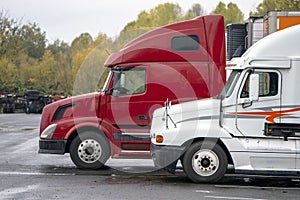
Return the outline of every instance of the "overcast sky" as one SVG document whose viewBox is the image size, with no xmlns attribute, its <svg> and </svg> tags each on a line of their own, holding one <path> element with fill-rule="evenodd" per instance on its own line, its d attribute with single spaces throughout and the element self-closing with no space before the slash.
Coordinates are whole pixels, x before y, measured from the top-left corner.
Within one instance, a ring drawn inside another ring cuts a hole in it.
<svg viewBox="0 0 300 200">
<path fill-rule="evenodd" d="M 159 4 L 167 2 L 178 3 L 185 13 L 194 3 L 200 3 L 208 15 L 219 3 L 219 0 L 0 0 L 0 6 L 1 10 L 7 12 L 9 17 L 18 19 L 22 19 L 22 23 L 34 22 L 38 24 L 46 33 L 48 41 L 53 42 L 56 38 L 70 43 L 74 38 L 85 32 L 90 33 L 93 37 L 97 36 L 99 32 L 105 33 L 111 37 L 116 37 L 127 23 L 136 19 L 138 14 L 143 10 L 149 10 Z M 230 2 L 236 3 L 243 13 L 246 19 L 250 11 L 254 11 L 256 7 L 263 0 L 221 0 L 226 4 Z"/>
</svg>

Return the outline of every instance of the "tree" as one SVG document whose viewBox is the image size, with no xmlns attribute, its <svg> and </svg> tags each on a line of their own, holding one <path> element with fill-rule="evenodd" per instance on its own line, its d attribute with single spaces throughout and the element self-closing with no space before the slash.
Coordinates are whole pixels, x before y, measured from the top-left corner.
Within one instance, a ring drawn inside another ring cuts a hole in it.
<svg viewBox="0 0 300 200">
<path fill-rule="evenodd" d="M 92 36 L 88 33 L 82 33 L 82 34 L 73 40 L 71 44 L 71 48 L 75 51 L 81 51 L 87 48 L 92 44 L 93 40 Z"/>
<path fill-rule="evenodd" d="M 22 26 L 20 31 L 21 33 L 20 37 L 23 42 L 23 46 L 28 56 L 38 59 L 40 59 L 44 54 L 45 49 L 46 45 L 46 36 L 45 32 L 42 32 L 40 27 L 35 23 L 31 24 L 30 22 L 29 24 L 25 25 Z"/>
<path fill-rule="evenodd" d="M 33 84 L 34 76 L 34 70 L 38 64 L 38 62 L 42 57 L 44 55 L 46 43 L 45 33 L 41 29 L 36 23 L 22 24 L 20 20 L 12 19 L 7 16 L 8 13 L 0 12 L 0 68 L 2 73 L 1 78 L 0 90 L 4 92 L 12 92 L 10 91 L 18 92 L 25 91 L 24 87 L 26 87 Z"/>
<path fill-rule="evenodd" d="M 299 11 L 300 9 L 300 0 L 276 0 L 276 9 L 281 10 L 293 11 L 294 10 Z"/>
<path fill-rule="evenodd" d="M 250 12 L 250 15 L 253 16 L 263 16 L 269 11 L 277 10 L 292 11 L 292 10 L 299 11 L 300 9 L 300 0 L 263 0 L 263 2 L 259 4 L 256 8 L 256 12 Z"/>
<path fill-rule="evenodd" d="M 164 3 L 166 4 L 161 4 L 154 8 L 155 9 L 150 10 L 150 15 L 152 18 L 155 26 L 162 26 L 168 24 L 173 23 L 182 19 L 182 11 L 181 7 L 177 4 L 169 3 Z"/>
<path fill-rule="evenodd" d="M 53 43 L 48 45 L 47 48 L 47 50 L 50 50 L 54 55 L 60 53 L 60 52 L 64 53 L 68 51 L 70 47 L 68 44 L 68 43 L 65 42 L 58 39 L 56 39 Z"/>
<path fill-rule="evenodd" d="M 263 2 L 259 4 L 256 8 L 257 11 L 255 12 L 250 12 L 250 16 L 261 16 L 265 15 L 268 11 L 275 10 L 276 10 L 276 0 L 264 0 Z"/>
<path fill-rule="evenodd" d="M 21 33 L 20 28 L 20 22 L 17 20 L 8 18 L 6 13 L 2 12 L 0 14 L 0 57 L 4 57 L 14 59 L 17 55 L 17 54 L 21 52 L 23 48 L 22 45 L 22 41 L 20 38 Z"/>
<path fill-rule="evenodd" d="M 0 56 L 5 56 L 11 59 L 15 60 L 18 54 L 25 51 L 27 55 L 34 58 L 39 59 L 43 56 L 45 50 L 46 42 L 45 32 L 42 32 L 40 28 L 36 23 L 31 24 L 31 23 L 23 25 L 22 26 L 20 21 L 13 19 L 9 19 L 5 13 L 1 12 L 0 15 Z"/>
<path fill-rule="evenodd" d="M 219 2 L 219 3 L 215 9 L 215 10 L 212 11 L 212 14 L 223 14 L 223 16 L 227 14 L 227 11 L 226 4 L 222 3 L 224 2 Z"/>
<path fill-rule="evenodd" d="M 24 24 L 19 20 L 8 17 L 7 13 L 0 11 L 0 70 L 3 74 L 0 78 L 0 91 L 9 92 L 17 91 L 21 93 L 29 89 L 37 89 L 48 94 L 57 93 L 62 93 L 67 95 L 92 92 L 101 88 L 109 71 L 103 65 L 110 52 L 115 52 L 122 48 L 128 42 L 142 34 L 157 27 L 183 20 L 193 18 L 202 15 L 204 12 L 200 4 L 195 4 L 184 14 L 179 4 L 168 3 L 158 5 L 152 9 L 140 12 L 136 20 L 128 23 L 120 33 L 118 37 L 114 40 L 106 35 L 101 33 L 94 39 L 89 33 L 82 33 L 72 41 L 70 45 L 58 39 L 51 43 L 46 40 L 46 33 L 35 23 L 28 23 Z"/>
<path fill-rule="evenodd" d="M 185 13 L 184 19 L 186 20 L 194 18 L 198 16 L 200 16 L 204 14 L 204 11 L 201 5 L 197 3 L 198 4 L 193 4 L 191 10 L 190 8 L 186 14 Z"/>
<path fill-rule="evenodd" d="M 175 22 L 183 19 L 182 11 L 181 7 L 177 4 L 170 3 L 166 3 L 164 4 L 160 4 L 154 8 L 149 11 L 150 12 L 143 11 L 139 13 L 137 20 L 130 22 L 126 25 L 122 31 L 123 32 L 136 29 L 142 29 L 152 27 L 156 27 L 161 26 Z"/>
<path fill-rule="evenodd" d="M 55 87 L 57 84 L 56 74 L 55 65 L 55 60 L 51 52 L 52 51 L 46 50 L 40 62 L 36 66 L 32 66 L 34 70 L 33 71 L 33 76 L 32 81 L 34 85 L 35 89 L 37 89 L 45 93 L 52 93 L 55 91 Z"/>
<path fill-rule="evenodd" d="M 120 33 L 120 34 L 115 43 L 115 46 L 117 46 L 117 50 L 121 48 L 127 43 L 140 35 L 157 27 L 165 25 L 179 21 L 184 19 L 183 18 L 182 11 L 181 7 L 177 4 L 171 3 L 163 3 L 165 4 L 160 4 L 154 8 L 147 12 L 145 10 L 139 13 L 137 19 L 134 21 L 128 23 L 123 29 Z"/>
<path fill-rule="evenodd" d="M 0 58 L 0 67 L 1 71 L 0 82 L 0 91 L 3 92 L 11 93 L 14 92 L 18 92 L 20 86 L 19 81 L 19 75 L 16 66 L 10 61 L 6 58 Z"/>
<path fill-rule="evenodd" d="M 86 93 L 93 92 L 100 89 L 99 87 L 100 83 L 102 86 L 104 81 L 105 80 L 101 79 L 101 74 L 103 74 L 105 69 L 104 67 L 104 63 L 108 55 L 107 52 L 107 48 L 111 48 L 109 47 L 112 46 L 112 42 L 109 38 L 108 40 L 106 35 L 100 33 L 95 39 L 85 50 L 79 51 L 75 53 L 72 59 L 73 87 L 73 94 L 81 94 Z"/>
<path fill-rule="evenodd" d="M 224 16 L 225 27 L 227 24 L 234 23 L 243 23 L 244 21 L 244 16 L 242 12 L 235 3 L 230 3 L 226 6 L 227 5 L 222 2 L 219 2 L 219 3 L 215 9 L 215 10 L 212 11 L 212 14 L 220 14 Z"/>
</svg>

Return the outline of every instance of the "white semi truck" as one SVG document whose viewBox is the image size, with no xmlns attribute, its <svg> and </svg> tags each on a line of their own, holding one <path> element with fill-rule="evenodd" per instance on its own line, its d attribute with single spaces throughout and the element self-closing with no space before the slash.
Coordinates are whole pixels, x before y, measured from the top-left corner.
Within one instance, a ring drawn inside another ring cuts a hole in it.
<svg viewBox="0 0 300 200">
<path fill-rule="evenodd" d="M 223 177 L 230 165 L 236 173 L 261 174 L 277 173 L 282 174 L 298 174 L 300 170 L 300 24 L 269 35 L 262 39 L 245 52 L 245 54 L 228 67 L 231 72 L 223 91 L 218 97 L 173 105 L 166 103 L 166 107 L 158 109 L 154 112 L 151 130 L 152 152 L 152 157 L 156 166 L 170 170 L 174 170 L 179 159 L 187 176 L 194 182 L 217 182 Z"/>
</svg>

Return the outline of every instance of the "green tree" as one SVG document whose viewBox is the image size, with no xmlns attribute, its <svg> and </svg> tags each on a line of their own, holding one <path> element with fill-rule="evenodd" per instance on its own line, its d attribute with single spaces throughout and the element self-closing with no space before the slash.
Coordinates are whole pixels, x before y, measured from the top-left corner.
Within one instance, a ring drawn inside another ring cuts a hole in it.
<svg viewBox="0 0 300 200">
<path fill-rule="evenodd" d="M 127 43 L 140 35 L 157 27 L 165 25 L 179 21 L 184 19 L 183 16 L 181 7 L 177 4 L 171 3 L 163 3 L 165 4 L 160 4 L 147 12 L 145 10 L 139 13 L 137 19 L 127 24 L 120 33 L 120 34 L 115 43 L 117 50 L 121 48 Z"/>
<path fill-rule="evenodd" d="M 72 70 L 71 62 L 71 58 L 69 54 L 60 52 L 54 55 L 55 61 L 54 69 L 55 71 L 55 84 L 53 90 L 54 93 L 62 94 L 66 95 L 70 95 L 72 94 L 73 80 L 72 74 L 70 73 Z"/>
<path fill-rule="evenodd" d="M 268 11 L 275 10 L 276 10 L 276 0 L 263 0 L 263 2 L 259 4 L 256 8 L 256 12 L 250 12 L 250 16 L 261 16 L 265 15 Z"/>
<path fill-rule="evenodd" d="M 36 89 L 33 81 L 35 77 L 35 70 L 37 65 L 38 67 L 40 60 L 30 57 L 24 52 L 18 54 L 18 71 L 20 78 L 20 88 L 19 92 L 20 94 L 24 93 L 27 89 Z"/>
<path fill-rule="evenodd" d="M 250 12 L 250 15 L 253 16 L 263 16 L 269 11 L 279 10 L 286 11 L 299 11 L 300 9 L 300 0 L 263 0 L 263 2 L 258 5 L 255 12 Z"/>
<path fill-rule="evenodd" d="M 176 22 L 183 19 L 182 11 L 181 7 L 177 4 L 170 3 L 166 3 L 164 4 L 160 4 L 154 8 L 149 11 L 150 12 L 143 11 L 139 14 L 137 20 L 130 22 L 126 25 L 122 31 L 122 32 L 136 29 L 153 28 Z"/>
<path fill-rule="evenodd" d="M 292 10 L 299 11 L 300 9 L 300 0 L 276 0 L 276 9 L 281 10 L 294 11 Z"/>
<path fill-rule="evenodd" d="M 23 48 L 22 45 L 22 41 L 19 36 L 21 35 L 20 26 L 20 22 L 14 19 L 12 19 L 8 18 L 6 13 L 2 12 L 0 14 L 0 57 L 5 57 L 10 59 L 14 59 L 17 55 L 17 54 L 21 52 Z"/>
<path fill-rule="evenodd" d="M 53 68 L 54 66 L 54 71 L 56 78 L 55 87 L 54 85 L 53 92 L 55 93 L 67 95 L 69 95 L 72 93 L 73 79 L 72 73 L 70 73 L 72 70 L 72 54 L 70 46 L 65 42 L 58 39 L 53 42 L 53 43 L 48 45 L 47 50 L 49 50 L 52 54 L 54 58 L 55 62 Z"/>
<path fill-rule="evenodd" d="M 20 37 L 23 42 L 23 45 L 22 45 L 27 53 L 28 56 L 38 59 L 40 59 L 44 54 L 45 49 L 46 45 L 46 33 L 41 31 L 41 28 L 35 23 L 32 24 L 30 23 L 26 25 L 21 26 L 21 35 Z"/>
<path fill-rule="evenodd" d="M 182 11 L 181 7 L 177 4 L 169 3 L 164 3 L 166 4 L 161 4 L 154 8 L 155 9 L 150 10 L 150 16 L 153 18 L 154 26 L 162 26 L 168 24 L 173 23 L 182 19 Z"/>
<path fill-rule="evenodd" d="M 95 90 L 99 90 L 99 85 L 103 85 L 104 80 L 101 79 L 101 74 L 103 74 L 105 69 L 104 67 L 104 63 L 108 55 L 107 53 L 112 45 L 111 39 L 108 39 L 106 35 L 100 33 L 95 39 L 88 47 L 81 51 L 77 51 L 74 55 L 72 59 L 72 63 L 73 83 L 74 83 L 73 88 L 73 94 L 81 94 L 90 92 L 94 92 Z M 107 72 L 106 73 L 107 76 Z"/>
<path fill-rule="evenodd" d="M 71 46 L 67 45 L 69 44 L 61 40 L 57 39 L 53 42 L 53 43 L 48 45 L 47 48 L 47 50 L 50 50 L 54 55 L 60 53 L 64 53 L 68 51 L 70 47 Z"/>
<path fill-rule="evenodd" d="M 0 91 L 8 93 L 17 92 L 19 91 L 20 84 L 19 83 L 19 76 L 18 71 L 15 65 L 9 59 L 5 58 L 0 58 L 0 67 L 1 71 L 0 82 Z"/>
<path fill-rule="evenodd" d="M 235 3 L 230 3 L 226 6 L 227 5 L 220 1 L 216 8 L 212 11 L 212 14 L 220 14 L 224 16 L 225 27 L 227 24 L 234 23 L 243 23 L 244 21 L 244 16 L 242 12 Z"/>
<path fill-rule="evenodd" d="M 196 17 L 199 16 L 203 15 L 205 13 L 201 5 L 197 3 L 198 4 L 193 4 L 191 9 L 188 10 L 184 17 L 185 20 L 191 19 Z"/>
<path fill-rule="evenodd" d="M 35 68 L 34 72 L 33 81 L 36 88 L 45 93 L 51 93 L 55 92 L 55 87 L 57 84 L 56 74 L 55 65 L 55 60 L 53 55 L 50 50 L 46 50 L 40 62 L 37 66 L 33 67 Z"/>
<path fill-rule="evenodd" d="M 31 24 L 31 23 L 23 25 L 22 26 L 20 21 L 13 19 L 9 19 L 5 13 L 1 12 L 0 15 L 0 56 L 4 56 L 8 57 L 13 60 L 22 52 L 25 52 L 29 56 L 34 58 L 39 59 L 43 56 L 45 49 L 46 43 L 46 39 L 45 32 L 42 32 L 40 28 L 36 23 Z"/>
<path fill-rule="evenodd" d="M 93 40 L 92 36 L 88 33 L 82 33 L 82 34 L 73 40 L 71 44 L 71 49 L 72 47 L 73 51 L 80 51 L 84 50 L 90 46 L 93 42 Z"/>
<path fill-rule="evenodd" d="M 99 89 L 103 84 L 109 71 L 102 67 L 110 52 L 115 52 L 122 48 L 128 42 L 142 34 L 154 28 L 186 19 L 190 19 L 203 14 L 202 8 L 199 4 L 195 4 L 184 14 L 179 4 L 169 3 L 159 5 L 148 11 L 143 11 L 139 13 L 136 20 L 128 23 L 120 33 L 118 37 L 114 40 L 106 35 L 101 33 L 94 39 L 89 33 L 82 33 L 72 41 L 70 45 L 58 39 L 51 43 L 46 40 L 46 33 L 35 23 L 22 24 L 21 20 L 9 18 L 6 13 L 0 11 L 0 69 L 3 74 L 0 78 L 0 91 L 12 92 L 17 90 L 23 92 L 27 89 L 38 89 L 48 94 L 57 93 L 62 93 L 67 95 L 91 92 Z"/>
</svg>

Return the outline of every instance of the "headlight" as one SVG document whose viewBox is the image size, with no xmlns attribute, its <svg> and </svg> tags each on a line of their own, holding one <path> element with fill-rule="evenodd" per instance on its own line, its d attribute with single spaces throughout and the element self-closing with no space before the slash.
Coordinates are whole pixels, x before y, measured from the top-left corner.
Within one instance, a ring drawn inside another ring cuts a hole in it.
<svg viewBox="0 0 300 200">
<path fill-rule="evenodd" d="M 58 124 L 52 124 L 50 125 L 44 130 L 40 136 L 40 138 L 47 139 L 52 139 L 52 137 L 56 129 L 57 125 Z"/>
</svg>

